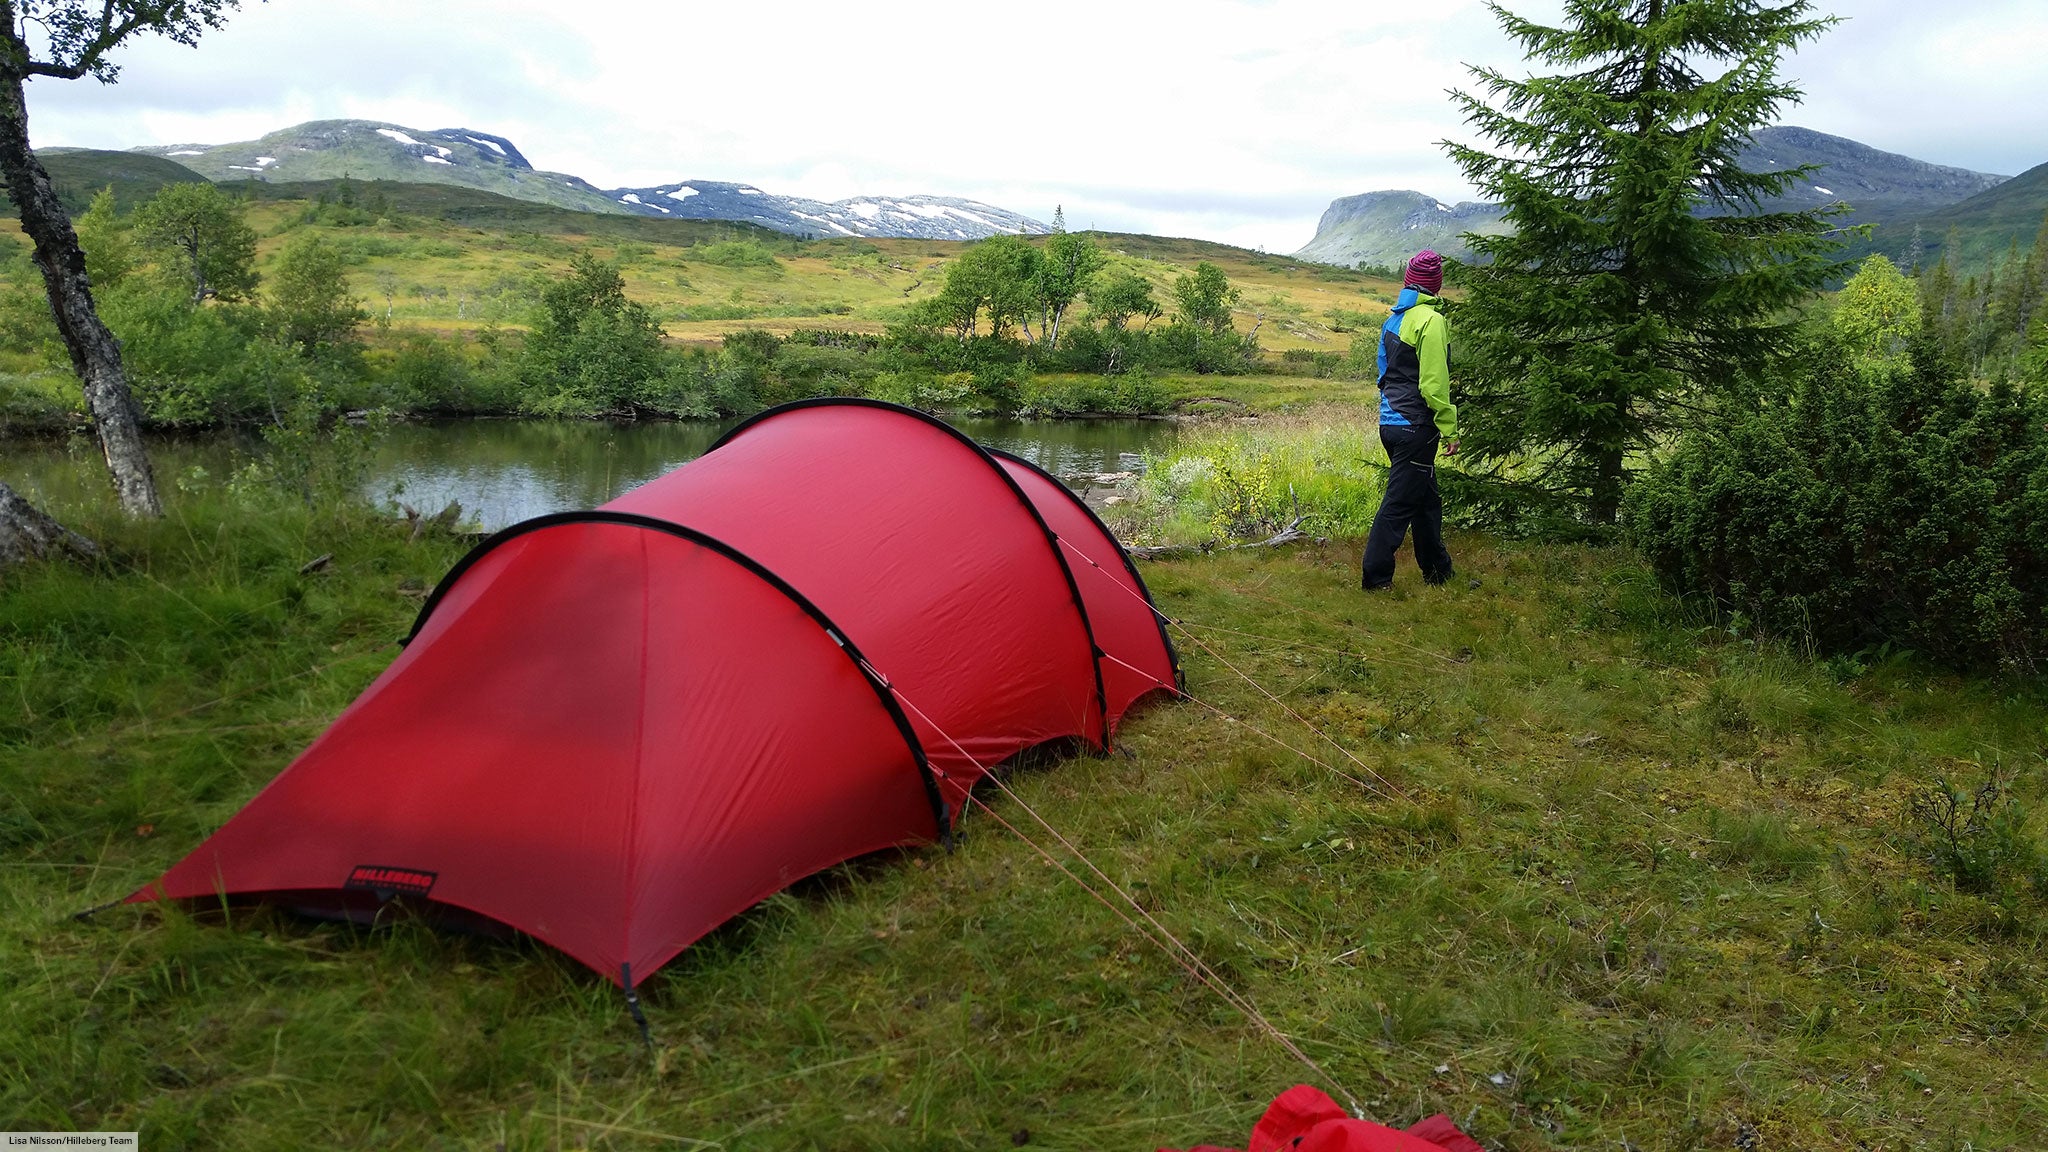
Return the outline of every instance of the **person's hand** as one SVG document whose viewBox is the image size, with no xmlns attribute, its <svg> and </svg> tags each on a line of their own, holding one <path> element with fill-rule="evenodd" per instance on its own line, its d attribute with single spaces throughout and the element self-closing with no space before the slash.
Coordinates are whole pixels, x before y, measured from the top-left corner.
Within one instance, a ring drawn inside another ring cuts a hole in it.
<svg viewBox="0 0 2048 1152">
<path fill-rule="evenodd" d="M 1445 445 L 1443 454 L 1447 457 L 1453 457 L 1457 455 L 1460 449 L 1461 440 L 1454 438 Z"/>
</svg>

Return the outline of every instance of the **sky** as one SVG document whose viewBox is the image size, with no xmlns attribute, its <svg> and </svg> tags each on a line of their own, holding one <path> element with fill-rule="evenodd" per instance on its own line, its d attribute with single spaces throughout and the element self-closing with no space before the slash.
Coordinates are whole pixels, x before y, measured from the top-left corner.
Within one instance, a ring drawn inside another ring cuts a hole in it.
<svg viewBox="0 0 2048 1152">
<path fill-rule="evenodd" d="M 35 79 L 28 90 L 34 143 L 108 148 L 247 140 L 305 120 L 350 116 L 424 129 L 464 127 L 510 137 L 537 167 L 581 176 L 602 187 L 644 186 L 692 178 L 748 182 L 772 192 L 825 199 L 915 193 L 968 196 L 1046 220 L 1063 205 L 1069 226 L 1197 237 L 1286 253 L 1305 245 L 1332 198 L 1380 189 L 1412 189 L 1452 202 L 1473 194 L 1437 142 L 1471 139 L 1445 90 L 1469 85 L 1468 64 L 1522 71 L 1522 57 L 1480 0 L 1046 0 L 1026 5 L 978 5 L 949 0 L 826 3 L 774 0 L 711 4 L 617 0 L 248 0 L 223 29 L 188 47 L 150 39 L 119 50 L 120 83 Z M 1781 120 L 1930 161 L 2011 175 L 2048 160 L 2048 3 L 2043 0 L 1838 0 L 1819 9 L 1846 19 L 1785 63 L 1807 98 Z M 1534 19 L 1555 16 L 1563 0 L 1510 0 L 1509 8 Z"/>
</svg>

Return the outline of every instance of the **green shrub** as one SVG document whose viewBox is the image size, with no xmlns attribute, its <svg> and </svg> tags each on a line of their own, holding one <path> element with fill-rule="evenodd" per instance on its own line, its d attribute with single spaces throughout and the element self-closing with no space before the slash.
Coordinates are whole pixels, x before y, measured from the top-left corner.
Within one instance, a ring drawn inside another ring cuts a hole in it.
<svg viewBox="0 0 2048 1152">
<path fill-rule="evenodd" d="M 1091 415 L 1139 416 L 1163 413 L 1171 402 L 1171 394 L 1166 387 L 1142 371 L 1133 371 L 1117 376 L 1037 377 L 1023 386 L 1018 397 L 1018 414 L 1026 416 L 1069 417 Z"/>
<path fill-rule="evenodd" d="M 773 252 L 757 240 L 736 240 L 713 243 L 690 248 L 685 251 L 686 258 L 695 262 L 735 268 L 782 268 Z"/>
<path fill-rule="evenodd" d="M 1183 431 L 1169 450 L 1151 460 L 1147 470 L 1111 515 L 1124 537 L 1148 543 L 1196 543 L 1212 539 L 1258 539 L 1300 519 L 1301 530 L 1318 535 L 1365 536 L 1384 490 L 1385 456 L 1371 424 L 1299 418 L 1263 422 L 1258 426 L 1201 425 Z"/>
<path fill-rule="evenodd" d="M 428 334 L 406 336 L 390 359 L 383 402 L 393 410 L 450 414 L 500 414 L 517 410 L 519 383 L 510 361 L 499 354 L 495 336 L 471 345 L 458 338 L 441 338 Z"/>
<path fill-rule="evenodd" d="M 1348 360 L 1345 354 L 1329 351 L 1318 351 L 1306 349 L 1289 349 L 1282 352 L 1280 358 L 1281 369 L 1285 374 L 1327 379 L 1347 375 Z"/>
<path fill-rule="evenodd" d="M 665 374 L 661 328 L 647 308 L 626 296 L 624 280 L 615 266 L 583 254 L 573 258 L 568 273 L 544 286 L 524 347 L 523 372 L 528 388 L 526 408 L 537 415 L 585 416 L 630 409 L 637 406 L 639 393 Z"/>
<path fill-rule="evenodd" d="M 979 398 L 974 373 L 958 372 L 938 376 L 922 373 L 907 372 L 884 374 L 876 379 L 870 394 L 875 398 L 927 411 L 956 411 L 976 408 Z"/>
<path fill-rule="evenodd" d="M 1889 643 L 1958 667 L 2035 669 L 2048 654 L 2048 388 L 2005 383 L 1982 389 L 1941 369 L 1932 354 L 1859 372 L 1838 347 L 1824 342 L 1813 347 L 1805 374 L 1755 407 L 1693 430 L 1633 488 L 1625 510 L 1631 535 L 1670 588 L 1703 598 L 1724 617 L 1743 618 L 1765 632 L 1797 638 L 1816 650 L 1855 652 Z"/>
</svg>

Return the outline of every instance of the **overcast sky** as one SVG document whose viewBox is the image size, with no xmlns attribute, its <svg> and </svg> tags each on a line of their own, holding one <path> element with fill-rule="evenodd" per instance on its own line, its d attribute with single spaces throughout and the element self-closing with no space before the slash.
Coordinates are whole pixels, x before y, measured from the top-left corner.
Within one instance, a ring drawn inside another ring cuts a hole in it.
<svg viewBox="0 0 2048 1152">
<path fill-rule="evenodd" d="M 794 0 L 707 4 L 621 0 L 279 0 L 249 4 L 194 49 L 154 40 L 122 50 L 118 85 L 35 79 L 29 93 L 35 143 L 100 147 L 247 140 L 303 120 L 355 116 L 425 129 L 463 127 L 509 136 L 535 165 L 620 188 L 692 178 L 732 180 L 817 198 L 920 193 L 966 195 L 1047 220 L 1061 203 L 1071 226 L 1205 237 L 1287 253 L 1306 243 L 1332 197 L 1402 187 L 1454 201 L 1471 193 L 1435 142 L 1466 134 L 1443 91 L 1466 83 L 1465 63 L 1519 68 L 1519 55 L 1478 0 L 1045 0 L 1018 6 L 938 0 L 832 4 Z M 1807 97 L 1784 120 L 1938 163 L 2013 175 L 2048 159 L 2048 3 L 2043 0 L 1843 0 L 1821 8 L 1849 19 L 1789 62 Z M 1510 8 L 1538 18 L 1555 13 L 1560 0 L 1510 0 Z"/>
</svg>

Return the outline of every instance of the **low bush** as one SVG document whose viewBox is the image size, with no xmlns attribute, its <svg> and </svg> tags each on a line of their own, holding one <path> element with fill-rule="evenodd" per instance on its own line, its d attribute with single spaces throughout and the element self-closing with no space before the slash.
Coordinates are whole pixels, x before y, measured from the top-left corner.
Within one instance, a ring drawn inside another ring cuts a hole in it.
<svg viewBox="0 0 2048 1152">
<path fill-rule="evenodd" d="M 770 249 L 757 240 L 733 240 L 702 245 L 686 249 L 685 258 L 694 262 L 734 268 L 749 268 L 778 269 L 782 267 Z"/>
<path fill-rule="evenodd" d="M 1855 652 L 1890 644 L 1957 667 L 2035 670 L 2048 658 L 2048 387 L 2000 382 L 1982 389 L 1941 366 L 1941 358 L 1922 348 L 1910 360 L 1859 369 L 1841 350 L 1823 342 L 1811 349 L 1804 374 L 1756 406 L 1693 430 L 1633 488 L 1626 506 L 1627 527 L 1667 586 L 1705 600 L 1722 618 L 1802 641 L 1813 651 Z"/>
<path fill-rule="evenodd" d="M 1138 416 L 1159 414 L 1166 410 L 1172 399 L 1170 392 L 1147 373 L 1135 371 L 1116 376 L 1044 376 L 1031 378 L 1017 392 L 1017 413 L 1029 417 L 1072 417 L 1088 415 Z"/>
</svg>

